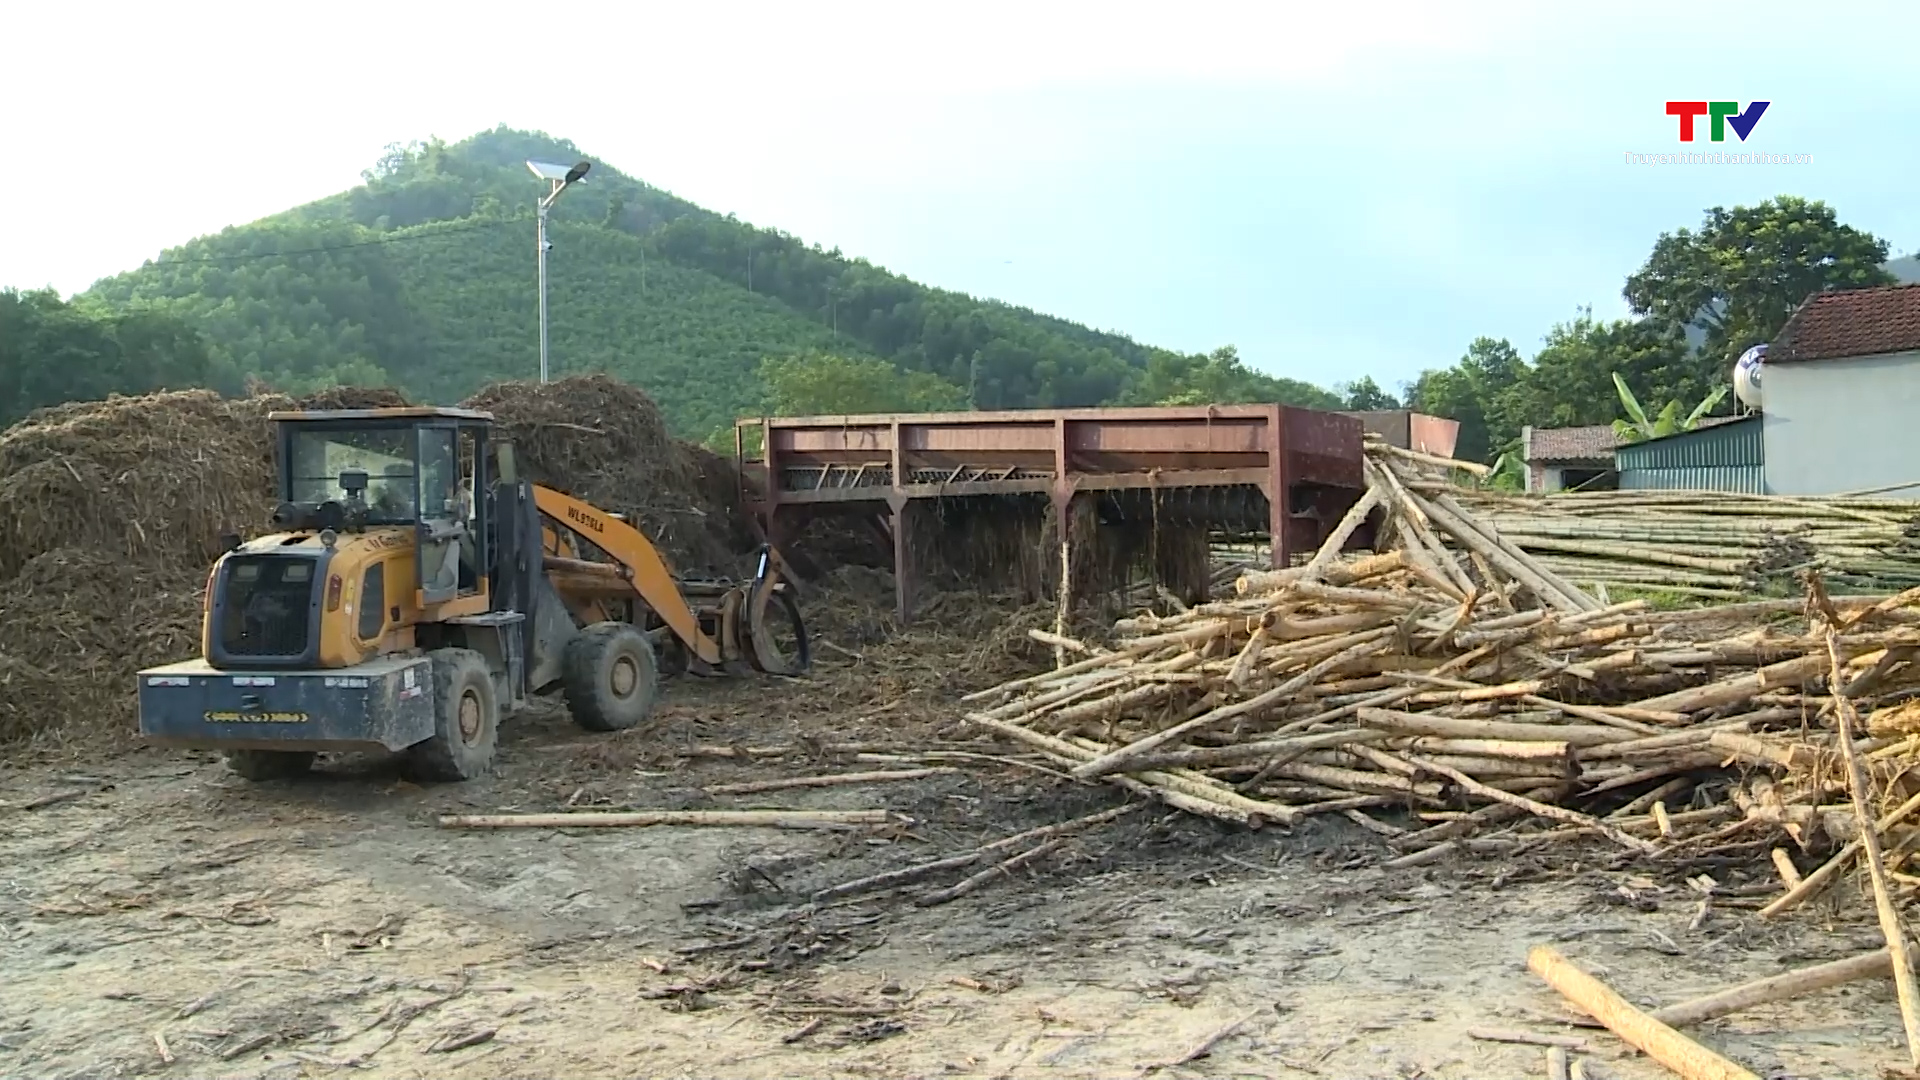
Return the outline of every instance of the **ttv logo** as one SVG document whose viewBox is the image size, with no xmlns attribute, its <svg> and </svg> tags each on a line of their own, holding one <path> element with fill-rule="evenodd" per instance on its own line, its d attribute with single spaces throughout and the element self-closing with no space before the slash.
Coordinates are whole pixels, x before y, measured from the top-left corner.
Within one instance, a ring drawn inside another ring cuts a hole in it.
<svg viewBox="0 0 1920 1080">
<path fill-rule="evenodd" d="M 1769 101 L 1750 102 L 1745 111 L 1740 111 L 1739 103 L 1731 101 L 1668 101 L 1666 105 L 1666 114 L 1679 117 L 1679 137 L 1682 142 L 1694 142 L 1694 118 L 1701 116 L 1710 116 L 1710 141 L 1724 142 L 1726 127 L 1731 126 L 1741 141 L 1745 141 L 1768 107 Z"/>
</svg>

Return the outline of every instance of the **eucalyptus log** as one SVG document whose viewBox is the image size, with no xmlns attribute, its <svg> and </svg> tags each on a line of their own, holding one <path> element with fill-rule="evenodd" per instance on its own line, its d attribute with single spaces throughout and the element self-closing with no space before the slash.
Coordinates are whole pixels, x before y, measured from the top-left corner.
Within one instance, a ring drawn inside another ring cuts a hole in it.
<svg viewBox="0 0 1920 1080">
<path fill-rule="evenodd" d="M 1756 1074 L 1697 1043 L 1629 1003 L 1616 992 L 1547 946 L 1536 946 L 1529 952 L 1528 967 L 1558 992 L 1631 1045 L 1688 1080 L 1760 1080 Z"/>
</svg>

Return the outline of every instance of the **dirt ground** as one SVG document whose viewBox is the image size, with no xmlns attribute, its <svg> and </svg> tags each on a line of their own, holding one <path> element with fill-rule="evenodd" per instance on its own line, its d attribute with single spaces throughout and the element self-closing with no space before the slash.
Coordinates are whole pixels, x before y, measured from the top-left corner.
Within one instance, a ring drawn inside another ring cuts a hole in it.
<svg viewBox="0 0 1920 1080">
<path fill-rule="evenodd" d="M 1648 1006 L 1879 945 L 1874 926 L 1815 907 L 1775 926 L 1752 918 L 1767 879 L 1733 866 L 1717 872 L 1725 893 L 1703 921 L 1685 870 L 1625 866 L 1598 846 L 1556 856 L 1561 862 L 1453 863 L 1383 872 L 1381 840 L 1338 817 L 1254 833 L 1147 806 L 1083 836 L 1027 870 L 940 907 L 912 901 L 963 870 L 894 893 L 810 906 L 811 891 L 1120 803 L 1120 792 L 1049 776 L 963 728 L 958 692 L 987 682 L 979 667 L 934 657 L 912 678 L 847 637 L 812 681 L 678 679 L 649 728 L 610 736 L 577 731 L 557 708 L 518 717 L 507 729 L 496 776 L 460 786 L 418 787 L 390 760 L 342 758 L 302 781 L 247 784 L 206 754 L 146 750 L 107 758 L 62 752 L 0 766 L 0 1076 L 780 1076 L 1489 1078 L 1545 1076 L 1542 1047 L 1474 1039 L 1472 1027 L 1584 1038 L 1594 1074 L 1630 1079 L 1669 1075 L 1604 1031 L 1573 1026 L 1571 1012 L 1523 966 L 1527 947 L 1546 941 Z M 1872 1078 L 1904 1057 L 1892 987 L 1870 982 L 1707 1024 L 1697 1037 L 1768 1078 Z M 586 807 L 885 807 L 898 824 L 850 832 L 691 828 L 454 831 L 436 827 L 438 813 L 536 811 Z M 710 797 L 703 785 L 926 762 L 931 749 L 955 772 L 915 782 Z M 733 759 L 691 754 L 691 747 L 789 747 L 783 758 Z M 867 744 L 866 756 L 824 748 L 822 742 Z M 28 810 L 42 796 L 84 793 Z"/>
</svg>

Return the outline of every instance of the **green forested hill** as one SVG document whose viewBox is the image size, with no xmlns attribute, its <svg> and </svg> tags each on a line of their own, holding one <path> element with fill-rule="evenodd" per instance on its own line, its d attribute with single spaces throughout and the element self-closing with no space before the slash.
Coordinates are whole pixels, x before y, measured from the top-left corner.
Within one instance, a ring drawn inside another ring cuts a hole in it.
<svg viewBox="0 0 1920 1080">
<path fill-rule="evenodd" d="M 704 436 L 757 407 L 762 392 L 755 372 L 764 358 L 819 351 L 864 356 L 864 349 L 769 298 L 732 287 L 708 275 L 648 257 L 641 241 L 622 232 L 566 221 L 550 226 L 550 352 L 555 374 L 605 370 L 647 390 L 684 434 Z M 414 309 L 438 334 L 423 353 L 424 363 L 396 372 L 400 381 L 432 400 L 456 400 L 489 381 L 528 377 L 537 367 L 538 347 L 528 230 L 518 227 L 391 245 L 388 256 L 409 287 Z"/>
<path fill-rule="evenodd" d="M 217 382 L 232 390 L 249 374 L 294 393 L 337 383 L 396 384 L 422 400 L 455 401 L 492 380 L 533 377 L 538 355 L 530 220 L 482 219 L 380 232 L 355 225 L 301 225 L 275 220 L 186 244 L 174 259 L 97 284 L 94 295 L 116 303 L 146 302 L 201 328 L 211 342 Z M 759 404 L 758 366 L 764 358 L 821 350 L 861 356 L 861 347 L 790 311 L 778 302 L 646 255 L 640 239 L 576 221 L 551 226 L 550 350 L 554 375 L 603 370 L 649 390 L 684 434 L 704 436 Z M 275 251 L 308 252 L 272 259 L 252 257 Z"/>
<path fill-rule="evenodd" d="M 703 437 L 771 403 L 760 373 L 763 361 L 825 356 L 889 361 L 897 373 L 937 375 L 977 408 L 1152 402 L 1201 394 L 1218 401 L 1274 400 L 1332 408 L 1339 400 L 1324 389 L 1248 370 L 1230 349 L 1191 357 L 1004 304 L 924 286 L 835 251 L 712 213 L 596 162 L 587 183 L 567 192 L 553 209 L 549 334 L 555 374 L 602 369 L 640 385 L 656 398 L 682 436 Z M 425 400 L 454 400 L 499 377 L 529 377 L 537 368 L 532 202 L 544 188 L 523 167 L 528 158 L 568 162 L 589 156 L 564 140 L 500 128 L 451 145 L 437 142 L 392 150 L 350 191 L 182 245 L 140 268 L 99 282 L 83 299 L 88 305 L 166 312 L 206 337 L 212 383 L 235 390 L 251 375 L 293 392 L 346 383 L 392 383 Z M 929 392 L 916 382 L 907 399 Z"/>
</svg>

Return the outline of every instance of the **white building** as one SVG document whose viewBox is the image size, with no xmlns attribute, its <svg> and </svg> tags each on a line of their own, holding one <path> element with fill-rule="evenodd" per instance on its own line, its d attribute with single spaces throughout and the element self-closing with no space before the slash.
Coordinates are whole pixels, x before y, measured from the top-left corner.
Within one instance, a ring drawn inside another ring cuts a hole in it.
<svg viewBox="0 0 1920 1080">
<path fill-rule="evenodd" d="M 1882 489 L 1897 497 L 1920 496 L 1920 283 L 1879 288 L 1815 293 L 1800 306 L 1766 354 L 1762 380 L 1763 440 L 1767 491 L 1777 495 L 1819 495 Z"/>
</svg>

